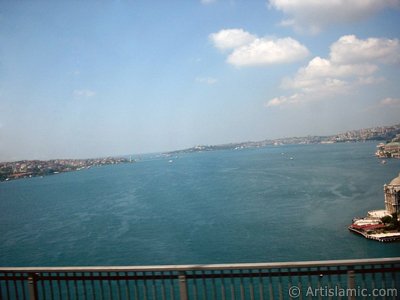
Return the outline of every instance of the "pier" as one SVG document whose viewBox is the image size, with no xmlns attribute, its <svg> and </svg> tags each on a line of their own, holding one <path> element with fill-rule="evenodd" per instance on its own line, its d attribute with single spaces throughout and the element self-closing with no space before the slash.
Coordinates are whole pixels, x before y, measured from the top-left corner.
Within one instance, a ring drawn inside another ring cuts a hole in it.
<svg viewBox="0 0 400 300">
<path fill-rule="evenodd" d="M 364 231 L 353 227 L 354 226 L 349 226 L 348 229 L 353 232 L 359 234 L 368 239 L 375 240 L 381 242 L 393 242 L 400 241 L 400 232 L 390 233 L 384 233 L 368 234 L 368 233 Z"/>
</svg>

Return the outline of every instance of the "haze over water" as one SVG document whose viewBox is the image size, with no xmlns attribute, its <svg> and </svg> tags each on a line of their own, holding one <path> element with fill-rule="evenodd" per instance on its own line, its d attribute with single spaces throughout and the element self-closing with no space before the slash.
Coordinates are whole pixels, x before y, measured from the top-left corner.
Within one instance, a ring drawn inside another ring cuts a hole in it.
<svg viewBox="0 0 400 300">
<path fill-rule="evenodd" d="M 0 207 L 1 215 L 0 238 L 0 266 L 11 266 L 193 264 L 242 262 L 267 262 L 383 257 L 399 256 L 400 243 L 384 244 L 367 240 L 351 233 L 346 229 L 354 216 L 365 216 L 368 210 L 383 208 L 383 185 L 399 174 L 400 160 L 389 160 L 384 166 L 373 155 L 376 143 L 351 143 L 347 144 L 282 146 L 236 151 L 221 151 L 186 154 L 177 157 L 144 159 L 134 164 L 109 166 L 39 178 L 24 179 L 0 184 Z"/>
</svg>

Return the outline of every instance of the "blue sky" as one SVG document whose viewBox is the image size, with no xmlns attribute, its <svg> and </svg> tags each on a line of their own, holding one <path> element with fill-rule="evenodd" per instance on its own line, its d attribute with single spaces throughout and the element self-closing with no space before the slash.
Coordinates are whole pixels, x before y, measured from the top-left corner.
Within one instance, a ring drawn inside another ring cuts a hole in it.
<svg viewBox="0 0 400 300">
<path fill-rule="evenodd" d="M 250 1 L 194 0 L 190 1 L 0 1 L 0 161 L 27 159 L 80 158 L 165 151 L 189 147 L 200 144 L 216 144 L 294 136 L 333 134 L 352 129 L 400 123 L 400 40 L 400 0 L 290 0 Z"/>
</svg>

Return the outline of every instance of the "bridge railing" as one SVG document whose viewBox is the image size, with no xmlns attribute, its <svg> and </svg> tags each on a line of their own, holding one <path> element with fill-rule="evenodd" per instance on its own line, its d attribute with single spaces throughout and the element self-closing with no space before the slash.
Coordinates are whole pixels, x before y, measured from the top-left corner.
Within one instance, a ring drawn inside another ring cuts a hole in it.
<svg viewBox="0 0 400 300">
<path fill-rule="evenodd" d="M 0 299 L 25 299 L 30 300 L 45 299 L 66 299 L 70 300 L 85 299 L 126 299 L 139 300 L 156 299 L 164 300 L 253 299 L 400 299 L 400 257 L 392 258 L 346 260 L 270 263 L 192 265 L 144 266 L 89 267 L 0 267 Z"/>
</svg>

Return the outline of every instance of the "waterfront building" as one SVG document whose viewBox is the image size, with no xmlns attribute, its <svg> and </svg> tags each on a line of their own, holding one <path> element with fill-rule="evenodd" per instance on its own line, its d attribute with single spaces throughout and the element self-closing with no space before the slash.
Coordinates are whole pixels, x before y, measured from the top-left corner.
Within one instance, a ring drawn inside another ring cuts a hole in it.
<svg viewBox="0 0 400 300">
<path fill-rule="evenodd" d="M 384 187 L 385 206 L 385 210 L 389 213 L 392 214 L 396 213 L 399 217 L 400 215 L 400 173 L 399 176 L 393 179 L 389 184 L 385 184 Z"/>
<path fill-rule="evenodd" d="M 354 218 L 352 224 L 347 228 L 351 231 L 361 235 L 368 239 L 376 240 L 382 242 L 400 241 L 400 227 L 398 223 L 400 212 L 400 174 L 389 183 L 384 185 L 384 189 L 385 209 L 369 211 L 367 217 L 363 218 Z M 393 219 L 392 216 L 397 218 L 397 220 Z M 390 221 L 386 220 L 389 216 Z"/>
<path fill-rule="evenodd" d="M 385 151 L 386 153 L 390 153 L 390 156 L 388 157 L 399 158 L 400 158 L 400 142 L 391 142 L 385 145 Z"/>
<path fill-rule="evenodd" d="M 377 156 L 380 158 L 400 158 L 400 142 L 396 142 L 392 141 L 392 142 L 385 144 L 381 143 L 378 145 L 377 146 L 377 150 L 375 154 Z"/>
</svg>

